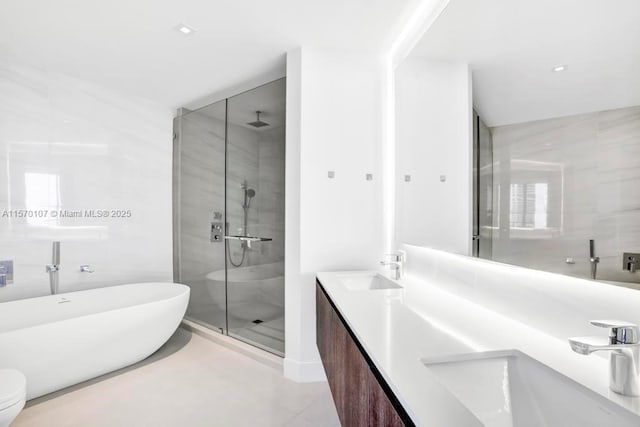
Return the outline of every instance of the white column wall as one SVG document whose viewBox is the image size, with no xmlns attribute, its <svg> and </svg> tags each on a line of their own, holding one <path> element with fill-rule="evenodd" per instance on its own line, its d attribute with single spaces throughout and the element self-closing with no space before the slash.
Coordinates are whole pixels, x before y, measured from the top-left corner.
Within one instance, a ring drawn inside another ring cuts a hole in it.
<svg viewBox="0 0 640 427">
<path fill-rule="evenodd" d="M 302 48 L 288 53 L 287 78 L 287 109 L 286 246 L 285 325 L 286 341 L 285 376 L 298 381 L 312 381 L 325 379 L 315 342 L 315 273 L 319 271 L 351 269 L 374 269 L 382 254 L 383 239 L 382 232 L 381 118 L 382 66 L 378 56 L 355 52 Z M 365 179 L 367 174 L 372 174 L 372 180 Z M 335 178 L 327 177 L 331 170 Z"/>
</svg>

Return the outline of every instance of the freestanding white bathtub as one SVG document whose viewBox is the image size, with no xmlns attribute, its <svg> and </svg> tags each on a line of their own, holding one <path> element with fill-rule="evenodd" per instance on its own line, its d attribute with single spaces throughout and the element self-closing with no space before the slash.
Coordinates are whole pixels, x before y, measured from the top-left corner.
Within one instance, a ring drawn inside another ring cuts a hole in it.
<svg viewBox="0 0 640 427">
<path fill-rule="evenodd" d="M 189 288 L 185 285 L 169 283 L 139 283 L 95 289 L 0 303 L 0 368 L 13 368 L 22 372 L 27 378 L 27 399 L 32 399 L 130 365 L 148 357 L 166 342 L 178 327 L 185 313 L 189 298 Z"/>
</svg>

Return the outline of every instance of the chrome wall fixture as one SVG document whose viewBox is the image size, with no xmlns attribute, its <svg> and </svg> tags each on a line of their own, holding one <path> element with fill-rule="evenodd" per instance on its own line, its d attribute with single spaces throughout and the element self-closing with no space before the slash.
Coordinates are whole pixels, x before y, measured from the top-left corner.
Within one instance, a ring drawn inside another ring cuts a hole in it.
<svg viewBox="0 0 640 427">
<path fill-rule="evenodd" d="M 589 259 L 591 267 L 591 279 L 595 280 L 597 275 L 597 266 L 600 261 L 599 257 L 595 256 L 595 242 L 593 239 L 589 240 L 590 254 L 590 259 Z"/>
<path fill-rule="evenodd" d="M 54 241 L 52 245 L 52 260 L 51 264 L 46 264 L 46 271 L 49 275 L 51 295 L 58 294 L 59 282 L 60 256 L 60 241 Z"/>
<path fill-rule="evenodd" d="M 80 272 L 83 273 L 94 273 L 94 271 L 95 270 L 91 269 L 90 265 L 81 265 L 80 268 Z"/>
<path fill-rule="evenodd" d="M 0 287 L 3 287 L 9 284 L 13 283 L 13 260 L 4 260 L 0 262 Z"/>
<path fill-rule="evenodd" d="M 635 273 L 638 267 L 640 260 L 640 254 L 634 253 L 625 252 L 623 255 L 623 270 L 633 273 Z"/>
</svg>

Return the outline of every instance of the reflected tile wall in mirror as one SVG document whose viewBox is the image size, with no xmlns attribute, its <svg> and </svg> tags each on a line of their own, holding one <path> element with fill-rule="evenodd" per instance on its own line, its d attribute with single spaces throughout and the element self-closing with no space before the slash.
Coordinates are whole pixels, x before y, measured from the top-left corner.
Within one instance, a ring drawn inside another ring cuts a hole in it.
<svg viewBox="0 0 640 427">
<path fill-rule="evenodd" d="M 640 252 L 640 106 L 504 126 L 492 128 L 494 151 L 494 211 L 493 260 L 586 278 L 590 276 L 589 239 L 596 240 L 596 255 L 600 257 L 597 280 L 640 282 L 640 273 L 630 273 L 622 270 L 622 252 Z M 567 263 L 567 258 L 573 259 L 574 263 Z"/>
</svg>

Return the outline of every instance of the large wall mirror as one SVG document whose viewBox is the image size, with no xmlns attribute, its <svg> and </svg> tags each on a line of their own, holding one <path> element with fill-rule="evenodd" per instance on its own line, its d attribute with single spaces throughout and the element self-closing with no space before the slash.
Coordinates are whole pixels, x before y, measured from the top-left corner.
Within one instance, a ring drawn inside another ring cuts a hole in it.
<svg viewBox="0 0 640 427">
<path fill-rule="evenodd" d="M 603 1 L 599 0 L 452 0 L 396 72 L 397 217 L 396 232 L 399 242 L 419 244 L 522 266 L 640 288 L 640 1 L 632 0 Z"/>
</svg>

